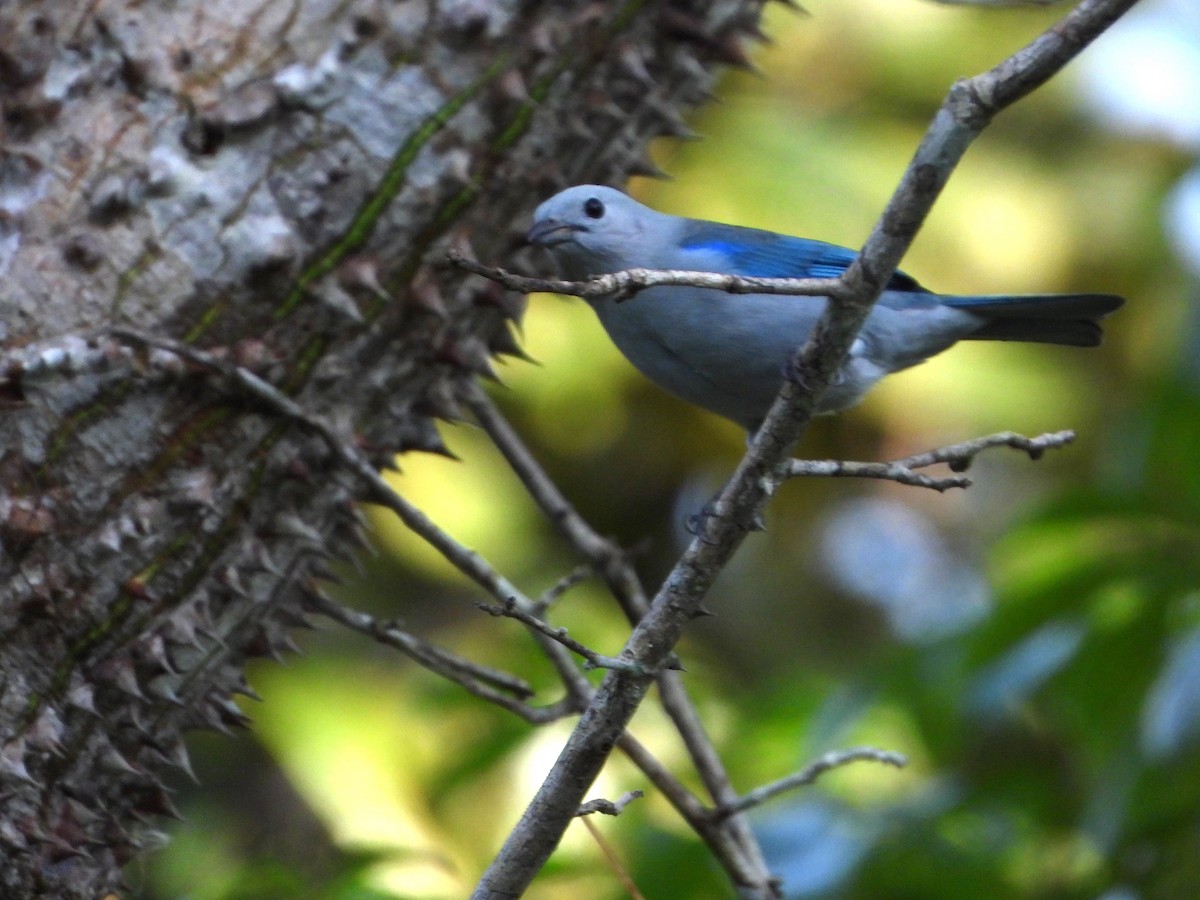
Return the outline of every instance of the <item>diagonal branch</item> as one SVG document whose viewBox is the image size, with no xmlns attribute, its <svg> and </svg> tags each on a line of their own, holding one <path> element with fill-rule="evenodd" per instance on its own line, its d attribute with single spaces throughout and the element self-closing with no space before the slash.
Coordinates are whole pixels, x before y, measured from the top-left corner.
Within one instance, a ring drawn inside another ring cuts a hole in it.
<svg viewBox="0 0 1200 900">
<path fill-rule="evenodd" d="M 653 674 L 641 669 L 636 661 L 628 659 L 611 657 L 598 653 L 577 640 L 570 637 L 565 627 L 554 627 L 539 617 L 520 609 L 511 598 L 502 605 L 477 604 L 480 609 L 492 616 L 513 618 L 526 626 L 533 631 L 554 640 L 585 660 L 584 669 L 608 669 L 624 671 L 639 675 Z M 678 660 L 670 660 L 667 665 L 674 668 L 679 668 Z"/>
<path fill-rule="evenodd" d="M 515 714 L 531 724 L 547 724 L 578 712 L 578 702 L 569 695 L 549 706 L 536 706 L 525 702 L 534 692 L 522 679 L 479 664 L 429 644 L 392 623 L 380 621 L 366 613 L 345 607 L 319 594 L 313 601 L 317 612 L 349 629 L 365 635 L 383 644 L 397 649 L 429 671 L 462 687 L 473 695 Z"/>
<path fill-rule="evenodd" d="M 729 484 L 714 503 L 714 510 L 663 585 L 621 654 L 655 669 L 668 657 L 714 580 L 746 535 L 741 525 L 757 516 L 778 483 L 777 470 L 799 441 L 824 391 L 843 362 L 873 305 L 966 149 L 996 114 L 1047 81 L 1132 6 L 1135 0 L 1084 0 L 1052 28 L 989 72 L 956 83 L 941 106 L 892 198 L 858 258 L 829 293 L 831 300 L 815 331 L 792 364 L 794 379 L 787 381 Z M 593 781 L 650 687 L 652 678 L 611 670 L 605 677 L 548 776 L 475 889 L 475 898 L 514 897 L 523 893 L 554 850 Z M 738 886 L 769 898 L 772 886 Z"/>
<path fill-rule="evenodd" d="M 963 472 L 967 470 L 977 455 L 988 449 L 996 447 L 1008 447 L 1026 452 L 1032 461 L 1041 460 L 1045 450 L 1060 448 L 1074 441 L 1076 436 L 1073 430 L 1063 430 L 1029 438 L 1014 432 L 1002 432 L 946 446 L 897 460 L 892 464 L 911 469 L 921 468 L 940 463 L 947 463 L 953 472 Z"/>
<path fill-rule="evenodd" d="M 500 268 L 485 266 L 452 249 L 445 258 L 454 266 L 489 279 L 511 290 L 523 293 L 548 292 L 594 299 L 613 297 L 618 303 L 628 300 L 647 288 L 659 286 L 690 286 L 715 289 L 734 294 L 766 294 L 824 296 L 838 288 L 839 280 L 834 278 L 772 278 L 697 271 L 635 268 L 597 276 L 581 281 L 540 278 L 519 275 Z"/>
<path fill-rule="evenodd" d="M 511 598 L 520 609 L 536 613 L 553 597 L 530 601 L 474 552 L 460 545 L 394 491 L 352 445 L 332 427 L 250 371 L 207 352 L 175 340 L 130 329 L 114 328 L 107 333 L 131 343 L 164 350 L 214 373 L 268 409 L 320 434 L 338 458 L 367 484 L 369 499 L 393 510 L 413 530 L 446 556 L 448 560 L 491 594 L 507 603 Z M 534 724 L 546 724 L 584 709 L 594 694 L 593 688 L 559 641 L 541 633 L 534 635 L 544 653 L 549 657 L 565 687 L 567 695 L 550 706 L 536 707 L 508 695 L 521 693 L 520 686 L 506 674 L 482 667 L 413 639 L 398 628 L 381 623 L 368 614 L 349 609 L 318 595 L 313 601 L 321 613 L 343 625 L 408 654 L 426 668 L 453 681 L 476 696 L 509 711 Z M 665 796 L 688 823 L 700 835 L 732 877 L 744 880 L 753 876 L 753 862 L 730 841 L 723 822 L 714 821 L 710 811 L 632 734 L 622 733 L 616 744 Z M 581 540 L 591 535 L 593 553 L 619 558 L 619 550 L 590 531 L 576 512 L 569 511 Z M 640 586 L 626 565 L 610 574 L 628 588 L 640 593 Z M 558 490 L 539 468 L 536 473 L 544 482 L 543 500 Z M 573 572 L 548 592 L 554 595 L 579 579 Z M 514 446 L 524 448 L 513 433 Z M 741 822 L 736 815 L 727 822 Z"/>
<path fill-rule="evenodd" d="M 644 796 L 643 792 L 639 790 L 634 790 L 626 793 L 615 801 L 599 798 L 584 803 L 576 812 L 576 817 L 581 817 L 596 814 L 612 816 L 618 816 L 631 802 Z"/>
<path fill-rule="evenodd" d="M 870 462 L 839 460 L 808 460 L 794 459 L 785 463 L 784 476 L 788 478 L 803 477 L 852 477 L 892 481 L 902 485 L 920 487 L 942 492 L 955 488 L 968 488 L 972 483 L 971 479 L 963 475 L 955 475 L 939 478 L 916 472 L 905 466 L 887 462 Z"/>
<path fill-rule="evenodd" d="M 463 400 L 553 526 L 594 568 L 606 582 L 632 624 L 640 619 L 648 605 L 644 592 L 623 551 L 616 543 L 596 533 L 566 498 L 553 480 L 543 470 L 516 432 L 477 382 L 464 382 L 462 390 Z"/>
</svg>

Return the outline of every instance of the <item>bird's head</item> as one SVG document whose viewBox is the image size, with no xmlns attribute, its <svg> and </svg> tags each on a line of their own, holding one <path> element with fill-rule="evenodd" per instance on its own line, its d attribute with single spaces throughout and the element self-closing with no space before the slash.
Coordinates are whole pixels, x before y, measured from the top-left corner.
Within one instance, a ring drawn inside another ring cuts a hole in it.
<svg viewBox="0 0 1200 900">
<path fill-rule="evenodd" d="M 648 230 L 659 215 L 616 189 L 594 185 L 581 185 L 566 189 L 543 202 L 535 211 L 533 224 L 526 236 L 531 243 L 547 248 L 573 276 L 603 274 L 637 266 L 647 266 Z"/>
</svg>

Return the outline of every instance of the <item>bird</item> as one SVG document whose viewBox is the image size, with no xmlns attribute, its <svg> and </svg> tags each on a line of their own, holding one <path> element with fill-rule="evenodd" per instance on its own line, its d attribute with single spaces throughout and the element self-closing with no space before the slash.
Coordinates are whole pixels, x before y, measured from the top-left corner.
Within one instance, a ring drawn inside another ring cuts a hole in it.
<svg viewBox="0 0 1200 900">
<path fill-rule="evenodd" d="M 827 297 L 734 293 L 689 286 L 654 286 L 622 300 L 609 296 L 588 300 L 617 349 L 647 378 L 675 396 L 733 421 L 754 434 L 780 390 L 790 360 L 815 326 L 827 304 Z M 839 277 L 855 259 L 858 252 L 837 245 L 757 229 L 667 214 L 650 208 L 613 187 L 585 184 L 564 189 L 537 206 L 526 240 L 547 250 L 567 277 L 578 280 L 634 268 L 671 269 L 765 277 Z M 963 296 L 935 294 L 899 270 L 892 276 L 815 411 L 822 414 L 839 412 L 855 404 L 883 377 L 918 364 L 962 340 L 1017 341 L 1088 347 L 1101 343 L 1100 319 L 1123 305 L 1123 297 L 1101 293 Z"/>
</svg>

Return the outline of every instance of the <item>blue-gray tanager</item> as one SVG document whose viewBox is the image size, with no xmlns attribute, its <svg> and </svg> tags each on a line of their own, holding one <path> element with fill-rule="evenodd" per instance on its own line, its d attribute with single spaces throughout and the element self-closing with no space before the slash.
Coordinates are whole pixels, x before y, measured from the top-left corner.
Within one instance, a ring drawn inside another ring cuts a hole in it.
<svg viewBox="0 0 1200 900">
<path fill-rule="evenodd" d="M 696 287 L 657 286 L 621 302 L 608 298 L 590 301 L 613 342 L 644 375 L 674 395 L 737 422 L 753 432 L 761 422 L 782 385 L 786 365 L 817 322 L 827 302 L 821 297 L 755 294 L 740 295 Z M 765 231 L 669 215 L 648 208 L 616 189 L 584 184 L 560 192 L 537 207 L 528 240 L 549 250 L 569 277 L 578 279 L 637 267 L 690 270 L 765 277 L 838 277 L 858 254 L 835 245 Z M 1010 340 L 1093 347 L 1101 341 L 1100 318 L 1121 306 L 1123 298 L 1106 294 L 1007 296 L 942 296 L 926 290 L 909 276 L 897 271 L 872 310 L 847 359 L 820 402 L 819 412 L 837 412 L 855 403 L 883 376 L 915 365 L 963 340 Z"/>
</svg>

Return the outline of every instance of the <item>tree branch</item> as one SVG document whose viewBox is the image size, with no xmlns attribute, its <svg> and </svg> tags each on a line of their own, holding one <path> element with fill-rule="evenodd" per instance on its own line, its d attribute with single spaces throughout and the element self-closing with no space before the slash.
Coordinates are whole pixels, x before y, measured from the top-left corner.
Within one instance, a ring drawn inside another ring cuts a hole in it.
<svg viewBox="0 0 1200 900">
<path fill-rule="evenodd" d="M 905 767 L 908 761 L 904 755 L 871 747 L 858 747 L 828 752 L 798 772 L 758 788 L 730 803 L 724 804 L 713 813 L 718 818 L 746 811 L 788 791 L 812 784 L 826 772 L 858 761 L 873 761 L 899 768 Z"/>
<path fill-rule="evenodd" d="M 502 606 L 482 603 L 476 604 L 481 610 L 495 617 L 506 617 L 515 619 L 535 632 L 543 635 L 557 642 L 585 660 L 584 669 L 608 669 L 628 672 L 637 675 L 653 674 L 641 669 L 635 661 L 603 655 L 570 637 L 565 627 L 554 627 L 537 616 L 520 609 L 511 597 Z M 680 667 L 676 659 L 667 664 L 674 668 Z"/>
<path fill-rule="evenodd" d="M 391 623 L 380 621 L 366 613 L 345 607 L 321 595 L 313 601 L 317 612 L 346 627 L 402 652 L 424 668 L 462 687 L 475 696 L 515 714 L 531 724 L 542 725 L 578 712 L 579 703 L 570 695 L 548 706 L 534 706 L 523 701 L 533 695 L 533 689 L 523 679 L 479 664 L 429 644 Z"/>
<path fill-rule="evenodd" d="M 463 399 L 555 528 L 599 573 L 633 625 L 641 620 L 649 606 L 640 582 L 627 557 L 618 545 L 596 533 L 562 494 L 552 479 L 545 473 L 508 422 L 477 383 L 464 384 Z M 747 818 L 738 815 L 715 822 L 702 816 L 694 796 L 681 789 L 672 793 L 672 782 L 658 779 L 655 784 L 666 794 L 679 813 L 702 838 L 733 881 L 745 893 L 750 885 L 761 897 L 773 896 L 775 884 Z M 718 805 L 738 797 L 719 756 L 687 692 L 679 672 L 668 669 L 657 673 L 659 696 L 713 802 Z M 636 759 L 633 752 L 622 742 L 627 754 Z M 638 765 L 650 775 L 645 760 Z"/>
<path fill-rule="evenodd" d="M 0 895 L 78 900 L 123 892 L 121 866 L 146 845 L 186 729 L 226 726 L 247 657 L 283 649 L 326 558 L 353 559 L 362 549 L 360 495 L 352 449 L 377 467 L 404 449 L 438 449 L 435 418 L 449 416 L 448 392 L 486 365 L 488 352 L 513 352 L 508 319 L 518 314 L 494 286 L 428 265 L 451 243 L 483 258 L 500 258 L 520 243 L 515 228 L 536 194 L 575 181 L 614 181 L 643 170 L 649 140 L 683 132 L 682 113 L 708 96 L 714 68 L 754 35 L 763 0 L 714 0 L 668 17 L 653 3 L 610 0 L 553 4 L 426 3 L 399 18 L 373 3 L 242 4 L 262 14 L 203 17 L 204 0 L 111 3 L 0 3 L 0 54 L 22 118 L 5 132 L 4 288 L 0 290 L 0 453 L 4 459 L 0 615 L 10 639 L 0 667 L 5 718 L 0 764 L 11 763 L 0 821 Z M 107 324 L 133 324 L 238 361 L 333 426 L 333 452 L 305 425 L 270 414 L 286 409 L 208 390 L 227 383 L 172 355 L 85 337 Z M 565 683 L 581 703 L 591 692 L 569 652 L 546 641 Z M 402 46 L 404 66 L 379 67 Z M 491 580 L 463 554 L 469 576 Z"/>
<path fill-rule="evenodd" d="M 655 670 L 667 658 L 717 575 L 746 535 L 739 523 L 754 519 L 778 483 L 777 472 L 804 432 L 819 399 L 843 361 L 871 309 L 962 155 L 995 114 L 1045 82 L 1134 4 L 1135 0 L 1084 0 L 1061 21 L 994 69 L 953 86 L 860 255 L 829 293 L 831 300 L 815 331 L 792 364 L 794 376 L 783 388 L 739 467 L 714 504 L 714 510 L 663 585 L 621 654 Z M 552 769 L 474 892 L 474 898 L 521 896 L 554 849 L 574 813 L 650 686 L 652 678 L 612 670 L 606 675 Z"/>
<path fill-rule="evenodd" d="M 783 473 L 785 477 L 855 477 L 888 480 L 906 485 L 923 487 L 942 492 L 952 488 L 966 488 L 972 484 L 972 480 L 961 474 L 940 478 L 926 475 L 913 470 L 944 462 L 956 473 L 964 472 L 978 454 L 990 448 L 1003 446 L 1023 450 L 1034 460 L 1040 459 L 1046 449 L 1062 447 L 1074 441 L 1075 433 L 1069 429 L 1031 438 L 1012 432 L 1003 432 L 936 449 L 891 462 L 866 462 L 835 460 L 808 460 L 794 459 L 784 462 Z"/>
</svg>

